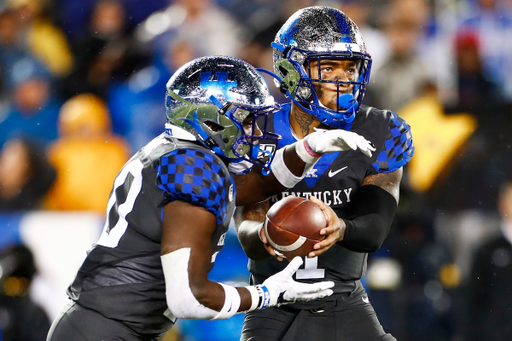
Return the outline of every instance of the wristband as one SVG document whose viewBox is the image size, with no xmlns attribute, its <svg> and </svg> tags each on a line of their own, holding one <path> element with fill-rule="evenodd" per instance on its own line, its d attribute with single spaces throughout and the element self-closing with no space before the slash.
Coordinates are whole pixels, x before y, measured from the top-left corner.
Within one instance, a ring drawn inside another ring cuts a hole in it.
<svg viewBox="0 0 512 341">
<path fill-rule="evenodd" d="M 269 307 L 271 303 L 271 299 L 269 290 L 268 289 L 265 285 L 256 285 L 257 289 L 261 290 L 262 299 L 261 302 L 260 306 L 258 308 L 259 310 L 264 309 Z"/>
<path fill-rule="evenodd" d="M 252 303 L 251 301 L 251 306 L 246 312 L 257 310 L 261 302 L 261 297 L 259 294 L 259 292 L 256 286 L 246 286 L 245 288 L 248 290 L 251 295 Z"/>
<path fill-rule="evenodd" d="M 284 152 L 285 148 L 281 148 L 276 152 L 273 160 L 271 166 L 272 172 L 276 178 L 284 187 L 288 188 L 292 188 L 303 179 L 303 177 L 299 177 L 295 175 L 289 170 L 284 161 Z"/>
<path fill-rule="evenodd" d="M 307 138 L 305 138 L 295 143 L 295 149 L 298 156 L 307 164 L 313 164 L 317 162 L 318 160 L 323 154 L 320 154 L 313 152 L 307 143 Z"/>
<path fill-rule="evenodd" d="M 241 303 L 241 299 L 240 295 L 235 287 L 218 283 L 223 287 L 225 294 L 225 302 L 223 307 L 219 313 L 211 319 L 213 320 L 222 319 L 226 319 L 231 317 L 237 313 Z"/>
</svg>

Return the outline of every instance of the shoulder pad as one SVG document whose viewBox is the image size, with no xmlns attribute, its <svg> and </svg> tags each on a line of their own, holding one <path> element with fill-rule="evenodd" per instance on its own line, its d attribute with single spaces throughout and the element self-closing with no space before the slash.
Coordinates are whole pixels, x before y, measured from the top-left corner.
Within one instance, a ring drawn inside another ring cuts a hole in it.
<svg viewBox="0 0 512 341">
<path fill-rule="evenodd" d="M 212 212 L 216 217 L 219 224 L 224 221 L 227 215 L 227 203 L 233 201 L 235 197 L 234 186 L 226 167 L 218 157 L 203 151 L 194 149 L 177 149 L 162 156 L 159 163 L 156 168 L 157 172 L 157 185 L 163 192 L 165 198 L 164 202 L 170 202 L 174 200 L 181 200 L 199 206 L 203 207 Z"/>
<path fill-rule="evenodd" d="M 377 161 L 373 165 L 378 172 L 393 172 L 395 171 L 409 162 L 414 153 L 414 147 L 411 130 L 410 126 L 401 117 L 391 111 L 388 123 L 388 130 L 385 141 L 383 150 L 381 150 L 377 157 Z"/>
</svg>

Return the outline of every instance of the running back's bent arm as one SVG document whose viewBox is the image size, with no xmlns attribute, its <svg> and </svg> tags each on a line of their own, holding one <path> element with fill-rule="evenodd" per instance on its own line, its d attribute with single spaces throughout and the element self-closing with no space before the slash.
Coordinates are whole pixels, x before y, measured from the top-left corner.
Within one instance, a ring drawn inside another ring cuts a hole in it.
<svg viewBox="0 0 512 341">
<path fill-rule="evenodd" d="M 246 255 L 253 260 L 259 260 L 270 256 L 270 253 L 265 248 L 260 238 L 260 232 L 265 220 L 266 214 L 270 206 L 269 200 L 241 207 L 237 207 L 237 212 L 235 215 L 235 224 L 239 241 Z"/>
</svg>

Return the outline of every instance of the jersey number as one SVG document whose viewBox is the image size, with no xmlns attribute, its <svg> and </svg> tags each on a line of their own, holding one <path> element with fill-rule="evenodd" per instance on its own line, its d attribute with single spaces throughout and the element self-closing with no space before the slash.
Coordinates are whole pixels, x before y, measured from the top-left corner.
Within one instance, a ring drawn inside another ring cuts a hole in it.
<svg viewBox="0 0 512 341">
<path fill-rule="evenodd" d="M 142 174 L 143 164 L 140 160 L 136 159 L 126 165 L 115 179 L 112 193 L 108 201 L 105 226 L 97 244 L 103 246 L 112 248 L 117 247 L 119 241 L 126 231 L 128 224 L 126 217 L 132 210 L 136 199 L 142 188 Z M 121 203 L 117 203 L 117 199 L 116 190 L 121 186 L 129 186 L 125 200 Z M 118 215 L 115 225 L 109 224 L 111 215 L 115 213 Z M 117 207 L 117 212 L 112 211 L 115 203 Z"/>
<path fill-rule="evenodd" d="M 318 257 L 315 257 L 311 258 L 305 257 L 305 262 L 304 269 L 298 269 L 296 273 L 296 279 L 311 279 L 324 278 L 325 274 L 325 269 L 322 269 L 318 268 Z"/>
</svg>

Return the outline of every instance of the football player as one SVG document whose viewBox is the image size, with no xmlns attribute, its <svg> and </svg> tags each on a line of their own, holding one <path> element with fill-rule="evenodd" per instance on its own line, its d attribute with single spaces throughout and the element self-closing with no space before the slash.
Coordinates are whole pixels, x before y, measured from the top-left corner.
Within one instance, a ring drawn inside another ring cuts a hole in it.
<svg viewBox="0 0 512 341">
<path fill-rule="evenodd" d="M 165 103 L 168 117 L 165 132 L 147 144 L 128 161 L 116 177 L 107 206 L 105 227 L 98 241 L 90 251 L 67 292 L 72 302 L 54 322 L 48 336 L 48 341 L 113 340 L 157 340 L 174 325 L 176 318 L 207 319 L 226 319 L 238 312 L 257 310 L 277 305 L 329 296 L 333 283 L 328 281 L 312 284 L 297 283 L 290 277 L 303 261 L 298 257 L 286 269 L 259 286 L 235 287 L 210 281 L 207 276 L 222 246 L 237 200 L 244 203 L 255 202 L 271 194 L 274 186 L 282 189 L 283 177 L 290 175 L 300 178 L 306 165 L 297 155 L 293 147 L 279 154 L 271 168 L 275 170 L 267 176 L 273 153 L 259 150 L 261 138 L 278 139 L 277 135 L 266 131 L 267 115 L 276 110 L 276 106 L 261 75 L 250 65 L 238 59 L 220 56 L 198 58 L 180 68 L 168 81 Z M 308 142 L 317 153 L 358 148 L 371 155 L 370 143 L 355 133 L 351 133 L 323 138 L 321 143 L 314 139 Z M 231 172 L 238 174 L 236 186 Z"/>
<path fill-rule="evenodd" d="M 373 143 L 377 150 L 371 158 L 357 150 L 340 153 L 317 155 L 309 150 L 299 154 L 306 163 L 316 163 L 309 170 L 304 179 L 297 181 L 294 187 L 261 204 L 245 207 L 241 216 L 241 225 L 237 214 L 238 235 L 245 252 L 250 258 L 251 284 L 260 284 L 283 269 L 288 264 L 267 243 L 262 226 L 269 205 L 286 196 L 291 195 L 306 197 L 320 205 L 328 218 L 329 226 L 322 231 L 326 238 L 314 246 L 314 250 L 304 260 L 304 265 L 294 275 L 295 280 L 304 283 L 314 283 L 327 280 L 335 282 L 334 295 L 312 302 L 305 302 L 246 313 L 241 341 L 256 341 L 349 340 L 353 341 L 396 340 L 384 331 L 360 281 L 366 270 L 368 253 L 378 250 L 388 234 L 399 199 L 399 187 L 404 166 L 412 157 L 414 150 L 410 128 L 404 120 L 389 110 L 381 110 L 361 104 L 370 75 L 371 60 L 356 24 L 341 11 L 330 7 L 315 6 L 302 9 L 293 14 L 281 28 L 272 44 L 274 72 L 279 88 L 292 100 L 273 115 L 269 129 L 283 137 L 276 143 L 279 149 L 322 131 L 332 132 L 340 129 L 358 133 Z"/>
</svg>

